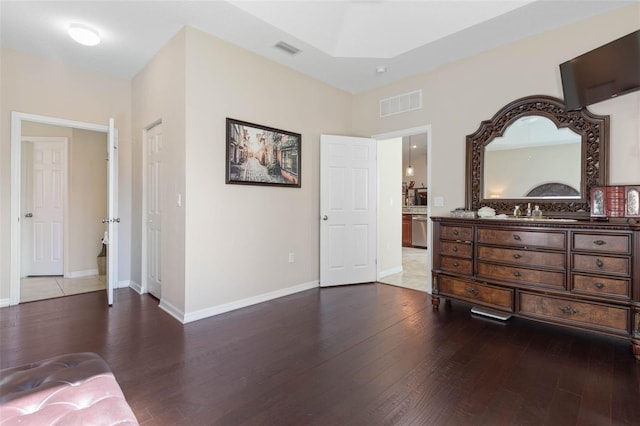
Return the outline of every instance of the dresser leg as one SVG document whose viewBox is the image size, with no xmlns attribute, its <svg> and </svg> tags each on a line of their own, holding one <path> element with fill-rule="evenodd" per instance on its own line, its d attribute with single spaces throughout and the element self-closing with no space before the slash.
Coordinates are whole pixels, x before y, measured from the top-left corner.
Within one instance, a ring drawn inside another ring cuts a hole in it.
<svg viewBox="0 0 640 426">
<path fill-rule="evenodd" d="M 432 295 L 431 297 L 432 305 L 433 310 L 438 310 L 439 308 L 440 302 L 440 298 Z"/>
<path fill-rule="evenodd" d="M 640 361 L 640 341 L 632 341 L 632 347 L 633 353 L 637 361 Z"/>
</svg>

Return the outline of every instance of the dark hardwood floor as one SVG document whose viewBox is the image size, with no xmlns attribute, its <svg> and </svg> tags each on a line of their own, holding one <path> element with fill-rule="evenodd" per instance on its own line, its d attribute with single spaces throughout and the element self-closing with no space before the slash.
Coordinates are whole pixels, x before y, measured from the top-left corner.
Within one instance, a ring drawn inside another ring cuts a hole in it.
<svg viewBox="0 0 640 426">
<path fill-rule="evenodd" d="M 428 294 L 381 284 L 371 284 L 311 290 L 182 326 L 157 307 L 157 300 L 126 289 L 116 291 L 114 307 L 108 309 L 103 291 L 36 302 L 0 309 L 0 368 L 5 368 L 69 352 L 94 351 L 107 360 L 140 422 L 145 425 L 636 425 L 640 424 L 640 363 L 635 363 L 628 341 L 516 319 L 503 323 L 471 316 L 468 305 L 456 303 L 433 312 Z"/>
</svg>

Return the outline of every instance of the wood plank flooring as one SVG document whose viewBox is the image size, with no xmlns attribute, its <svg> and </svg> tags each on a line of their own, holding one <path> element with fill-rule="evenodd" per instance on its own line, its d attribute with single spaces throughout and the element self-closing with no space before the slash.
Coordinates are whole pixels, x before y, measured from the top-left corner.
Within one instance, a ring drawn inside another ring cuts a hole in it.
<svg viewBox="0 0 640 426">
<path fill-rule="evenodd" d="M 107 308 L 104 291 L 23 304 L 0 310 L 0 369 L 65 353 L 85 351 L 97 352 L 108 361 L 139 421 L 144 425 L 636 425 L 640 424 L 640 364 L 634 361 L 628 341 L 516 319 L 503 323 L 471 316 L 468 305 L 456 303 L 433 312 L 428 294 L 381 284 L 372 284 L 310 290 L 183 326 L 157 307 L 157 299 L 125 289 L 116 290 L 114 307 Z"/>
</svg>

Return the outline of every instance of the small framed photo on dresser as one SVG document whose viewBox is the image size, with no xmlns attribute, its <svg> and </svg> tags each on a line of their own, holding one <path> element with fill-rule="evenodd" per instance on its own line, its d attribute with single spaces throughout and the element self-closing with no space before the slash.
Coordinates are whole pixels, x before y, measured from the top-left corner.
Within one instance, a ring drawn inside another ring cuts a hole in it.
<svg viewBox="0 0 640 426">
<path fill-rule="evenodd" d="M 597 187 L 592 187 L 590 196 L 591 206 L 590 217 L 595 218 L 603 218 L 607 217 L 606 204 L 607 206 L 606 193 L 607 195 L 606 187 L 599 186 Z"/>
<path fill-rule="evenodd" d="M 625 186 L 625 217 L 635 218 L 640 217 L 640 185 L 635 185 L 631 186 Z"/>
</svg>

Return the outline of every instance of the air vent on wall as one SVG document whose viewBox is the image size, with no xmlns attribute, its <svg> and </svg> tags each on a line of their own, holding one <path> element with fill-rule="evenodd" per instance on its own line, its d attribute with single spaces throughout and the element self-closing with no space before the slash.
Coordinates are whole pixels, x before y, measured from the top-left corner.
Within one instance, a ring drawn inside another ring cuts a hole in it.
<svg viewBox="0 0 640 426">
<path fill-rule="evenodd" d="M 415 110 L 422 108 L 422 90 L 418 90 L 413 92 L 407 93 L 384 99 L 380 101 L 380 117 L 385 117 L 391 115 L 402 113 Z"/>
<path fill-rule="evenodd" d="M 278 43 L 274 45 L 274 47 L 283 51 L 293 56 L 300 52 L 301 50 L 285 42 L 281 41 L 278 42 Z"/>
</svg>

